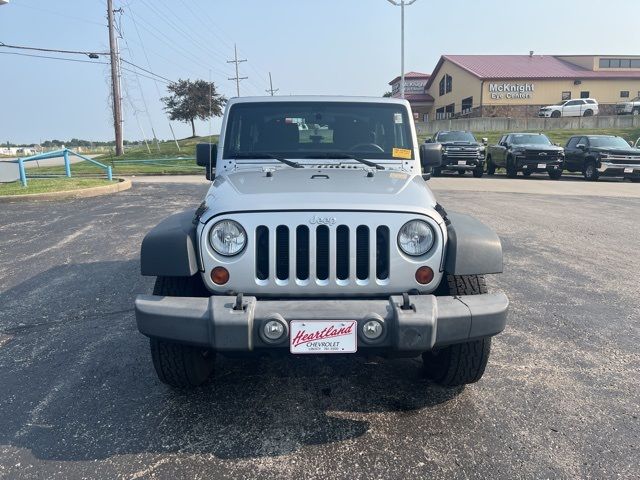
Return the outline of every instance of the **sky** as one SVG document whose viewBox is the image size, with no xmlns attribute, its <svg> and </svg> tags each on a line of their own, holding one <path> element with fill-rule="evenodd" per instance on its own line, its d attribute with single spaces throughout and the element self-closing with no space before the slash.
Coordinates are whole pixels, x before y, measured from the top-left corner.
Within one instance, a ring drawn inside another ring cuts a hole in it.
<svg viewBox="0 0 640 480">
<path fill-rule="evenodd" d="M 383 0 L 114 0 L 123 37 L 120 41 L 122 58 L 168 79 L 210 79 L 226 97 L 236 96 L 233 66 L 225 62 L 233 57 L 233 46 L 236 42 L 240 58 L 248 60 L 240 65 L 240 75 L 250 77 L 241 82 L 241 95 L 265 95 L 270 71 L 279 94 L 381 95 L 389 89 L 388 82 L 400 73 L 400 9 Z M 432 72 L 441 54 L 527 54 L 532 49 L 538 54 L 640 54 L 640 32 L 627 19 L 640 17 L 639 0 L 509 0 L 418 0 L 406 9 L 406 71 Z M 103 142 L 113 138 L 108 64 L 105 56 L 88 64 L 5 54 L 29 51 L 0 48 L 0 131 L 0 142 L 35 143 L 49 139 L 79 138 Z M 106 0 L 13 0 L 0 7 L 0 43 L 48 48 L 103 52 L 108 51 L 108 32 L 106 26 Z M 123 71 L 124 138 L 132 140 L 152 137 L 153 130 L 160 139 L 172 138 L 168 121 L 159 98 L 166 94 L 166 84 Z M 198 135 L 219 132 L 220 119 L 197 123 Z M 178 138 L 190 136 L 190 125 L 172 122 Z M 65 56 L 88 62 L 87 56 Z"/>
</svg>

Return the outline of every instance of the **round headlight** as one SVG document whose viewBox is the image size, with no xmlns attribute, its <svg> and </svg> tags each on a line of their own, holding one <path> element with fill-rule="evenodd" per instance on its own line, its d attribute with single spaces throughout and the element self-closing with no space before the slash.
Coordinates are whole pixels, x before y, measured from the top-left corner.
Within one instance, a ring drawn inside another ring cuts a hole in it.
<svg viewBox="0 0 640 480">
<path fill-rule="evenodd" d="M 211 229 L 209 235 L 210 244 L 217 253 L 224 256 L 232 256 L 241 252 L 246 247 L 247 237 L 245 230 L 240 224 L 232 220 L 222 220 L 214 225 Z"/>
<path fill-rule="evenodd" d="M 434 233 L 431 227 L 427 222 L 420 220 L 413 220 L 406 223 L 400 230 L 398 236 L 398 245 L 401 250 L 408 255 L 415 256 L 423 255 L 430 250 L 434 243 L 435 238 Z"/>
</svg>

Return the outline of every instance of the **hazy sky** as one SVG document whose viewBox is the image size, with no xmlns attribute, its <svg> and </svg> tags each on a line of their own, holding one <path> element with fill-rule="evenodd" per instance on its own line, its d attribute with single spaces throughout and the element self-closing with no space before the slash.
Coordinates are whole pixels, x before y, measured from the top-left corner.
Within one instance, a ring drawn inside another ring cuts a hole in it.
<svg viewBox="0 0 640 480">
<path fill-rule="evenodd" d="M 249 61 L 240 65 L 241 75 L 250 77 L 241 83 L 241 95 L 264 95 L 270 70 L 280 94 L 382 95 L 400 68 L 400 9 L 383 0 L 114 0 L 115 8 L 123 7 L 121 57 L 170 79 L 211 77 L 224 95 L 235 96 L 232 66 L 224 62 L 232 57 L 233 42 L 237 42 L 240 55 Z M 419 0 L 406 9 L 406 70 L 431 72 L 441 54 L 527 54 L 531 49 L 540 54 L 640 54 L 640 30 L 634 25 L 640 17 L 640 0 L 511 0 Z M 35 142 L 50 138 L 107 140 L 113 137 L 109 100 L 108 66 L 0 54 L 0 142 Z M 0 8 L 0 42 L 58 49 L 107 51 L 106 0 L 12 0 Z M 171 137 L 154 82 L 125 71 L 125 139 L 142 138 L 137 119 L 149 138 L 152 124 L 159 138 Z M 190 136 L 190 126 L 175 122 L 174 127 L 179 137 Z M 208 123 L 197 125 L 199 135 L 209 133 Z M 219 122 L 213 122 L 212 131 L 218 131 Z M 0 52 L 19 52 L 0 47 Z M 161 96 L 166 92 L 160 83 Z"/>
</svg>

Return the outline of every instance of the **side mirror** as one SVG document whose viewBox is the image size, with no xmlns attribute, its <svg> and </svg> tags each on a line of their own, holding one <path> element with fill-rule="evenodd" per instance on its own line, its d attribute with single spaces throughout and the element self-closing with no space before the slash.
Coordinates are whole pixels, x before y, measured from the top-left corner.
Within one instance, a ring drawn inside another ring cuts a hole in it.
<svg viewBox="0 0 640 480">
<path fill-rule="evenodd" d="M 429 144 L 422 144 L 420 147 L 420 161 L 424 174 L 430 174 L 432 168 L 441 166 L 442 162 L 442 144 L 431 143 Z"/>
<path fill-rule="evenodd" d="M 433 143 L 434 142 L 433 138 L 426 138 L 424 143 L 429 144 L 429 143 Z"/>
<path fill-rule="evenodd" d="M 196 145 L 196 165 L 205 167 L 205 175 L 208 180 L 213 180 L 215 177 L 215 171 L 217 156 L 217 144 L 205 143 L 200 143 Z"/>
<path fill-rule="evenodd" d="M 488 145 L 488 138 L 484 137 L 481 140 L 483 145 L 486 145 L 484 146 Z"/>
<path fill-rule="evenodd" d="M 576 147 L 577 149 L 584 150 L 586 149 L 586 145 L 581 143 L 579 144 L 577 144 Z"/>
<path fill-rule="evenodd" d="M 634 145 L 633 141 L 629 140 L 628 142 L 631 147 L 634 147 Z"/>
</svg>

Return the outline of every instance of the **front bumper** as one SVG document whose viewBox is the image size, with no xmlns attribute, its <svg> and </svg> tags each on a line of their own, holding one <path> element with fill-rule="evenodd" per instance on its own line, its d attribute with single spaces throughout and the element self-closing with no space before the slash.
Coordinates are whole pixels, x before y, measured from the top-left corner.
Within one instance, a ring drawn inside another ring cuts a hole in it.
<svg viewBox="0 0 640 480">
<path fill-rule="evenodd" d="M 442 161 L 441 170 L 464 170 L 466 171 L 478 169 L 482 169 L 484 162 L 484 158 L 480 158 L 476 157 L 472 158 L 451 158 L 443 157 Z"/>
<path fill-rule="evenodd" d="M 519 170 L 533 172 L 551 172 L 559 170 L 562 170 L 564 161 L 562 159 L 544 160 L 545 159 L 540 160 L 528 159 L 525 157 L 516 157 L 516 165 Z"/>
<path fill-rule="evenodd" d="M 392 296 L 388 299 L 325 300 L 259 300 L 254 297 L 244 297 L 242 309 L 234 309 L 236 296 L 213 296 L 206 298 L 139 295 L 134 302 L 138 329 L 143 335 L 225 351 L 251 351 L 262 348 L 288 348 L 289 340 L 287 335 L 277 344 L 265 342 L 258 331 L 266 321 L 277 319 L 287 324 L 292 320 L 356 320 L 358 324 L 358 350 L 369 348 L 415 352 L 428 351 L 441 346 L 499 334 L 505 327 L 509 301 L 503 293 L 437 297 L 432 295 L 409 295 L 409 308 L 404 309 L 403 296 Z M 377 341 L 367 341 L 360 331 L 365 322 L 374 318 L 383 323 L 384 333 Z"/>
<path fill-rule="evenodd" d="M 640 177 L 640 164 L 621 164 L 613 162 L 605 161 L 601 161 L 597 169 L 601 176 L 608 176 L 625 177 L 635 178 Z"/>
</svg>

